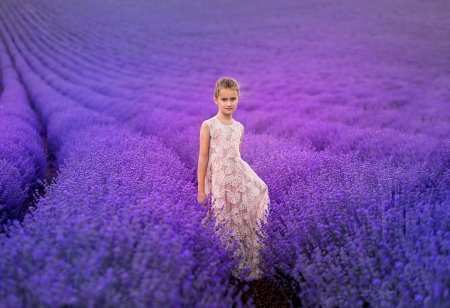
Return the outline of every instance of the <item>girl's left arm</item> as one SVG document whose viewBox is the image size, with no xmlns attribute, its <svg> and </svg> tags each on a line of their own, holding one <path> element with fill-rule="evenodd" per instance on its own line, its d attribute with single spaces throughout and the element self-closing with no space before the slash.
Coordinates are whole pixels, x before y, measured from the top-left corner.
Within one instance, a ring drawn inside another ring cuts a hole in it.
<svg viewBox="0 0 450 308">
<path fill-rule="evenodd" d="M 209 150 L 210 134 L 208 125 L 205 120 L 202 124 L 200 131 L 200 147 L 198 163 L 198 172 L 197 170 L 198 178 L 198 192 L 197 201 L 202 202 L 206 196 L 205 189 L 205 178 L 207 170 L 207 167 L 209 159 Z"/>
</svg>

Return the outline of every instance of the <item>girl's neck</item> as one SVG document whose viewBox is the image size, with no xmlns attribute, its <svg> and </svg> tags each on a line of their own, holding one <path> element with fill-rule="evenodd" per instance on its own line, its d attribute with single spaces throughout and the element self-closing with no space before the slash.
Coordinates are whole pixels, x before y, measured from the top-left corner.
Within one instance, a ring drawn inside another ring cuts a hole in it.
<svg viewBox="0 0 450 308">
<path fill-rule="evenodd" d="M 215 117 L 220 120 L 224 122 L 233 122 L 232 114 L 224 114 L 219 112 Z"/>
<path fill-rule="evenodd" d="M 219 113 L 215 115 L 215 118 L 219 120 L 221 122 L 226 125 L 231 124 L 233 124 L 233 116 L 230 114 L 223 114 L 219 112 Z"/>
</svg>

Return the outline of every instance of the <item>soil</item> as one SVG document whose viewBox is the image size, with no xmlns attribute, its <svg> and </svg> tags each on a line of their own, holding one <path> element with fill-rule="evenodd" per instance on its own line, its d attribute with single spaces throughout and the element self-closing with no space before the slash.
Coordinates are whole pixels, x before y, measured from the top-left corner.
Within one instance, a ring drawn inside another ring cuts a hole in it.
<svg viewBox="0 0 450 308">
<path fill-rule="evenodd" d="M 242 303 L 246 306 L 251 306 L 252 302 L 254 307 L 288 308 L 292 306 L 291 305 L 286 295 L 274 282 L 267 278 L 256 280 L 249 282 L 237 280 L 235 277 L 230 280 L 230 284 L 237 285 L 238 289 L 243 292 L 241 297 Z"/>
</svg>

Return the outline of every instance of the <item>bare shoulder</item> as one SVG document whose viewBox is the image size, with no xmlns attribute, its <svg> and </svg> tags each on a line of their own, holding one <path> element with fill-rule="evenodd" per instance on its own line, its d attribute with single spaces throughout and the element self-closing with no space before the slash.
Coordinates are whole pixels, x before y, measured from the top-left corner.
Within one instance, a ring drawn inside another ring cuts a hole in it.
<svg viewBox="0 0 450 308">
<path fill-rule="evenodd" d="M 204 129 L 209 130 L 209 124 L 208 120 L 206 120 L 202 122 L 201 129 Z"/>
<path fill-rule="evenodd" d="M 200 130 L 201 135 L 209 135 L 210 131 L 209 124 L 207 120 L 205 120 L 204 122 L 203 120 Z"/>
</svg>

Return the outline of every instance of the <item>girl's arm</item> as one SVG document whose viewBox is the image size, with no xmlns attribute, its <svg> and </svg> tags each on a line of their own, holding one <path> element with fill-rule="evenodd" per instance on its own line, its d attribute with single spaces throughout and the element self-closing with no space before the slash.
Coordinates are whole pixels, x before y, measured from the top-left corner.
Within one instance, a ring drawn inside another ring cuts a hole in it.
<svg viewBox="0 0 450 308">
<path fill-rule="evenodd" d="M 200 131 L 200 146 L 198 164 L 198 193 L 197 202 L 201 202 L 205 199 L 206 195 L 205 190 L 205 179 L 207 167 L 209 156 L 209 152 L 210 134 L 208 124 L 205 122 L 203 122 Z"/>
</svg>

